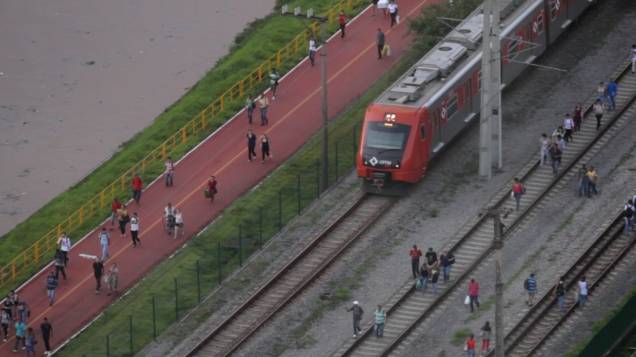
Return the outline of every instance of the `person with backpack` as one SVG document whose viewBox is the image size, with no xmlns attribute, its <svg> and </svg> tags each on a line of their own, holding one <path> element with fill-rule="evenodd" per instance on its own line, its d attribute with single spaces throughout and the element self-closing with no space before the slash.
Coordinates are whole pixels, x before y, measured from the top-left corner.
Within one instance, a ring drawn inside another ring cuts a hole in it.
<svg viewBox="0 0 636 357">
<path fill-rule="evenodd" d="M 533 305 L 537 290 L 537 283 L 536 278 L 534 273 L 531 273 L 529 277 L 525 280 L 524 284 L 524 288 L 527 292 L 528 296 L 527 303 L 528 307 Z"/>
<path fill-rule="evenodd" d="M 633 200 L 629 198 L 626 205 L 625 205 L 623 214 L 625 223 L 624 226 L 624 232 L 626 233 L 629 231 L 633 232 L 634 230 L 634 207 Z"/>
<path fill-rule="evenodd" d="M 46 280 L 47 297 L 48 297 L 49 302 L 49 306 L 52 306 L 55 301 L 55 297 L 56 289 L 58 285 L 58 280 L 55 276 L 55 272 L 50 272 Z"/>
<path fill-rule="evenodd" d="M 362 316 L 364 312 L 362 308 L 360 306 L 358 301 L 354 301 L 352 306 L 346 310 L 349 312 L 352 312 L 353 322 L 353 327 L 354 333 L 353 337 L 356 338 L 361 331 L 360 322 L 362 318 Z"/>
<path fill-rule="evenodd" d="M 559 146 L 558 141 L 554 141 L 550 144 L 549 153 L 553 172 L 554 176 L 557 176 L 561 162 L 562 154 L 562 150 Z M 557 140 L 560 140 L 560 137 L 558 137 Z"/>
<path fill-rule="evenodd" d="M 383 335 L 384 327 L 386 319 L 386 313 L 383 309 L 381 305 L 378 305 L 377 308 L 374 313 L 375 321 L 375 333 L 377 338 L 379 338 L 383 337 Z"/>
<path fill-rule="evenodd" d="M 564 312 L 565 302 L 565 296 L 566 292 L 564 283 L 562 279 L 560 279 L 556 286 L 555 291 L 555 292 L 557 299 L 557 303 L 559 310 L 559 311 Z"/>
<path fill-rule="evenodd" d="M 440 261 L 442 269 L 443 279 L 445 282 L 449 280 L 452 265 L 455 263 L 455 257 L 450 253 L 445 253 L 447 254 L 442 254 L 440 257 Z"/>
<path fill-rule="evenodd" d="M 514 177 L 514 182 L 512 186 L 512 195 L 516 203 L 516 208 L 517 212 L 519 210 L 521 197 L 524 195 L 526 190 L 524 186 L 517 177 Z"/>
<path fill-rule="evenodd" d="M 102 262 L 109 258 L 109 254 L 110 236 L 109 232 L 107 231 L 105 227 L 103 227 L 102 230 L 99 235 L 99 243 L 101 250 L 101 257 L 100 259 Z"/>
</svg>

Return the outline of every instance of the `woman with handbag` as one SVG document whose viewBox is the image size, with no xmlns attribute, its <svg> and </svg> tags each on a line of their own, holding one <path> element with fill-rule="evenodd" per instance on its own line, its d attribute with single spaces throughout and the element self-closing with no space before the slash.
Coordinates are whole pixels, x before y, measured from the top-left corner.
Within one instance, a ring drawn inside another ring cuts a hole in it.
<svg viewBox="0 0 636 357">
<path fill-rule="evenodd" d="M 214 175 L 211 175 L 207 183 L 207 187 L 205 191 L 204 192 L 205 197 L 210 199 L 211 204 L 212 203 L 214 202 L 214 198 L 217 192 L 217 181 Z"/>
</svg>

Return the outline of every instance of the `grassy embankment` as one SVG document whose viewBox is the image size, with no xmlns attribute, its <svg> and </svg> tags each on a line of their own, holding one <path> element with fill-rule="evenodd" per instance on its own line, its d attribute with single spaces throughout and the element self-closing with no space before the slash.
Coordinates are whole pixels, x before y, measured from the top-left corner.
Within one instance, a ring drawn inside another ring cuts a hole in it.
<svg viewBox="0 0 636 357">
<path fill-rule="evenodd" d="M 113 181 L 179 129 L 216 98 L 249 73 L 306 28 L 307 22 L 291 17 L 278 16 L 278 6 L 274 13 L 249 25 L 242 33 L 237 36 L 229 54 L 219 60 L 209 72 L 179 100 L 159 115 L 151 125 L 122 145 L 112 157 L 84 179 L 56 197 L 15 228 L 0 238 L 0 267 L 4 266 L 20 253 L 30 246 Z M 184 145 L 179 145 L 171 154 L 175 159 L 180 157 L 228 119 L 242 106 L 242 100 L 226 103 L 225 110 L 214 118 L 211 125 L 205 131 L 190 137 Z M 109 212 L 109 203 L 98 214 L 86 220 L 70 234 L 72 238 L 77 239 L 81 237 L 102 221 Z M 296 0 L 289 2 L 291 9 L 298 5 L 305 9 L 313 7 L 319 15 L 339 0 Z M 18 282 L 3 285 L 0 289 L 0 296 L 37 271 L 49 258 L 44 256 L 39 264 L 34 264 L 30 270 L 20 272 Z M 161 164 L 156 164 L 147 168 L 143 177 L 145 182 L 149 182 L 161 173 Z M 283 73 L 293 67 L 302 56 L 284 61 L 279 71 Z"/>
<path fill-rule="evenodd" d="M 259 245 L 276 234 L 280 227 L 293 218 L 317 196 L 318 167 L 321 151 L 321 134 L 316 134 L 308 143 L 261 184 L 235 202 L 199 236 L 193 239 L 171 259 L 159 265 L 122 299 L 107 309 L 102 317 L 68 345 L 62 352 L 69 355 L 105 355 L 108 341 L 111 355 L 124 355 L 130 352 L 130 322 L 132 318 L 132 351 L 138 351 L 153 339 L 153 300 L 155 308 L 156 331 L 158 335 L 199 302 L 199 297 L 206 295 L 219 284 L 219 273 L 223 276 L 239 267 L 240 262 L 259 249 Z M 463 17 L 479 2 L 475 0 L 456 1 L 457 6 L 451 10 L 443 6 L 428 7 L 425 16 L 412 24 L 418 35 L 418 41 L 410 52 L 343 113 L 333 120 L 330 129 L 331 183 L 336 181 L 336 174 L 347 173 L 353 166 L 353 156 L 358 127 L 368 104 L 420 57 L 422 53 L 437 42 L 437 37 L 447 33 L 443 25 L 433 19 L 438 16 Z M 237 243 L 240 230 L 242 244 Z M 336 150 L 338 158 L 336 167 Z M 200 296 L 197 287 L 201 289 Z"/>
</svg>

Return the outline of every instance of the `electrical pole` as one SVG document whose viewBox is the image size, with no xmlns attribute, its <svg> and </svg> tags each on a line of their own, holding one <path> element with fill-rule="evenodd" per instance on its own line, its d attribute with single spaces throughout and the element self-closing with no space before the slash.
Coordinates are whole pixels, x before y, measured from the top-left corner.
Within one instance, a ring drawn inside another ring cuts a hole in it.
<svg viewBox="0 0 636 357">
<path fill-rule="evenodd" d="M 503 317 L 503 291 L 502 268 L 503 233 L 503 224 L 502 224 L 499 210 L 491 210 L 490 214 L 494 221 L 494 236 L 493 247 L 495 251 L 495 304 L 495 357 L 504 357 L 504 340 Z"/>
<path fill-rule="evenodd" d="M 481 82 L 480 141 L 479 148 L 479 175 L 492 179 L 492 171 L 493 165 L 500 169 L 502 165 L 501 132 L 501 96 L 500 25 L 500 17 L 498 0 L 485 0 L 483 8 L 483 28 L 482 32 L 483 40 Z"/>
<path fill-rule="evenodd" d="M 321 75 L 322 97 L 323 136 L 322 161 L 323 168 L 322 173 L 322 186 L 324 191 L 328 186 L 328 175 L 329 171 L 328 158 L 328 99 L 327 86 L 328 82 L 327 77 L 327 53 L 326 30 L 326 21 L 321 21 L 321 31 L 322 45 L 320 54 L 321 60 Z"/>
</svg>

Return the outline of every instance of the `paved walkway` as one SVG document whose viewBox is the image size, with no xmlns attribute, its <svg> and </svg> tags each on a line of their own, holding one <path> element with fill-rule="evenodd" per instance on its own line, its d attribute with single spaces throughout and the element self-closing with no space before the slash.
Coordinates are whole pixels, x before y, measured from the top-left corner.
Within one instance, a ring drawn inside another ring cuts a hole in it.
<svg viewBox="0 0 636 357">
<path fill-rule="evenodd" d="M 145 190 L 140 206 L 130 205 L 129 212 L 139 212 L 141 220 L 141 232 L 142 248 L 132 248 L 129 238 L 121 239 L 118 232 L 113 232 L 110 259 L 107 266 L 115 262 L 119 265 L 121 290 L 127 289 L 183 244 L 183 239 L 174 241 L 163 232 L 161 221 L 163 208 L 168 201 L 183 209 L 186 226 L 186 237 L 190 238 L 236 199 L 253 187 L 301 147 L 321 126 L 319 66 L 313 67 L 306 60 L 288 76 L 281 81 L 276 100 L 271 102 L 269 127 L 254 126 L 256 135 L 267 133 L 272 139 L 274 160 L 263 165 L 258 162 L 248 162 L 246 150 L 247 117 L 243 113 L 219 130 L 185 158 L 177 167 L 174 187 L 166 190 L 161 181 Z M 411 39 L 407 34 L 406 18 L 417 15 L 427 0 L 400 0 L 400 11 L 403 21 L 395 28 L 389 30 L 388 21 L 381 16 L 372 17 L 369 9 L 348 26 L 346 38 L 334 37 L 328 45 L 329 116 L 333 117 L 371 86 L 406 51 Z M 55 327 L 53 345 L 57 346 L 93 319 L 117 297 L 94 294 L 94 279 L 92 275 L 91 262 L 78 257 L 79 253 L 99 255 L 97 235 L 86 238 L 73 248 L 68 269 L 69 281 L 61 281 L 56 304 L 49 308 L 44 287 L 46 272 L 42 272 L 19 291 L 20 297 L 25 299 L 31 307 L 30 325 L 36 327 L 46 315 Z M 391 57 L 377 60 L 375 40 L 377 27 L 382 27 L 393 52 Z M 219 182 L 219 193 L 213 206 L 203 198 L 202 192 L 209 174 L 215 174 Z M 0 356 L 10 355 L 11 339 L 0 346 Z"/>
</svg>

